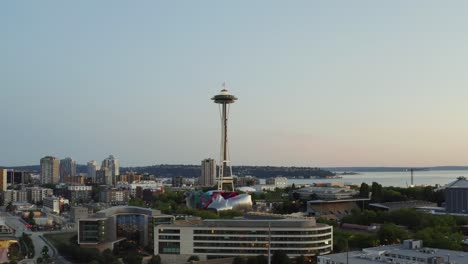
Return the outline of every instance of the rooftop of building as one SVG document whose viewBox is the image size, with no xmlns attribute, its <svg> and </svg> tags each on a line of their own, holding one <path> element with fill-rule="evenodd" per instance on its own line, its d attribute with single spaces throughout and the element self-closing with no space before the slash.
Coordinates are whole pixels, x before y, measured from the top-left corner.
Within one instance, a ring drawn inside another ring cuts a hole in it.
<svg viewBox="0 0 468 264">
<path fill-rule="evenodd" d="M 197 264 L 232 264 L 234 260 L 234 258 L 222 258 L 218 259 L 213 259 L 200 261 L 196 261 Z"/>
<path fill-rule="evenodd" d="M 315 218 L 311 217 L 299 217 L 279 215 L 269 214 L 246 214 L 244 217 L 232 219 L 209 219 L 203 220 L 193 219 L 179 220 L 174 223 L 174 225 L 166 225 L 166 227 L 172 226 L 185 227 L 189 226 L 198 227 L 208 227 L 231 228 L 283 228 L 287 227 L 296 228 L 326 228 L 328 225 L 316 223 Z"/>
<path fill-rule="evenodd" d="M 432 202 L 416 200 L 411 200 L 409 201 L 388 202 L 382 203 L 370 203 L 369 206 L 376 207 L 389 210 L 396 210 L 406 208 L 411 208 L 430 207 L 434 207 L 438 204 Z"/>
<path fill-rule="evenodd" d="M 51 190 L 53 189 L 37 186 L 34 186 L 30 187 L 26 187 L 26 189 L 35 190 L 45 190 L 43 189 L 47 190 Z"/>
<path fill-rule="evenodd" d="M 113 206 L 95 213 L 91 218 L 103 218 L 121 214 L 136 214 L 152 216 L 163 216 L 159 210 L 134 206 Z"/>
<path fill-rule="evenodd" d="M 468 188 L 468 180 L 464 177 L 460 177 L 456 180 L 442 187 L 442 188 L 446 189 L 449 188 Z"/>
<path fill-rule="evenodd" d="M 328 200 L 319 199 L 307 201 L 307 203 L 312 204 L 320 204 L 345 203 L 352 203 L 364 201 L 368 201 L 371 199 L 369 198 L 346 198 L 346 199 Z"/>
<path fill-rule="evenodd" d="M 425 259 L 435 257 L 441 257 L 447 260 L 450 256 L 450 261 L 454 263 L 465 263 L 468 256 L 468 252 L 457 251 L 434 248 L 429 248 L 425 247 L 414 249 L 410 249 L 404 246 L 404 244 L 396 244 L 392 245 L 387 245 L 376 247 L 363 249 L 362 251 L 353 251 L 327 255 L 321 257 L 330 259 L 338 263 L 361 264 L 388 263 L 382 260 L 375 260 L 371 258 L 374 256 L 378 256 L 387 253 L 398 255 L 420 258 Z"/>
</svg>

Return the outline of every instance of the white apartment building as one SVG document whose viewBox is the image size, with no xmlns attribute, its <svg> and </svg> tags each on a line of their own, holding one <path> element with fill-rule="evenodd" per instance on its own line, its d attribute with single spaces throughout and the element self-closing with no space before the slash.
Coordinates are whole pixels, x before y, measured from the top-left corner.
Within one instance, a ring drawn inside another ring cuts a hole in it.
<svg viewBox="0 0 468 264">
<path fill-rule="evenodd" d="M 136 182 L 130 184 L 125 182 L 119 182 L 116 184 L 116 188 L 119 188 L 126 189 L 130 190 L 130 195 L 134 197 L 135 197 L 137 188 L 139 187 L 143 190 L 148 189 L 157 190 L 163 188 L 163 184 L 159 181 L 150 180 L 146 181 L 142 181 Z"/>
<path fill-rule="evenodd" d="M 272 185 L 276 188 L 283 189 L 287 187 L 288 185 L 288 179 L 285 177 L 276 177 L 274 178 L 270 178 L 266 180 L 266 184 L 268 185 Z"/>
<path fill-rule="evenodd" d="M 69 204 L 69 200 L 63 198 L 51 196 L 52 197 L 47 197 L 43 199 L 43 207 L 46 211 L 58 214 L 60 213 L 60 207 L 65 204 Z"/>
</svg>

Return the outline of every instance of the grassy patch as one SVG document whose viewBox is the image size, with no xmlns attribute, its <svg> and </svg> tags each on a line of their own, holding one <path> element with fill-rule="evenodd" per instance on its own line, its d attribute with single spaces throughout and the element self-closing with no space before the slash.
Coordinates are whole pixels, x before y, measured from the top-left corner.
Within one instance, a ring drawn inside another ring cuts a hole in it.
<svg viewBox="0 0 468 264">
<path fill-rule="evenodd" d="M 77 235 L 77 233 L 75 232 L 69 232 L 65 233 L 61 233 L 49 234 L 45 234 L 43 235 L 47 240 L 53 244 L 53 246 L 57 248 L 59 244 L 70 244 L 70 240 L 72 237 Z"/>
<path fill-rule="evenodd" d="M 77 232 L 67 232 L 69 233 L 45 234 L 44 236 L 58 251 L 60 255 L 61 255 L 70 261 L 74 263 L 89 263 L 94 260 L 100 263 L 104 263 L 102 257 L 97 249 L 91 248 L 80 248 L 76 240 Z"/>
</svg>

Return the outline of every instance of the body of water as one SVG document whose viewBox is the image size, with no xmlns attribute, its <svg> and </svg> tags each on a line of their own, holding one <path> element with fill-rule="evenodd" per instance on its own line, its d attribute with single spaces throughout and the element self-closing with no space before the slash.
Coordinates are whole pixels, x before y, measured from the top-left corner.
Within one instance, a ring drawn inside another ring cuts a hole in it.
<svg viewBox="0 0 468 264">
<path fill-rule="evenodd" d="M 289 179 L 288 181 L 289 185 L 293 184 L 297 185 L 332 182 L 341 182 L 358 185 L 364 182 L 370 185 L 374 182 L 376 182 L 384 186 L 391 186 L 406 187 L 411 184 L 411 177 L 410 172 L 403 171 L 401 172 L 364 172 L 354 175 L 344 175 L 339 179 Z M 457 177 L 464 176 L 468 178 L 468 170 L 447 170 L 433 171 L 429 170 L 427 171 L 416 171 L 413 173 L 414 177 L 414 185 L 443 185 L 455 181 Z M 261 183 L 264 184 L 265 180 L 261 180 Z"/>
</svg>

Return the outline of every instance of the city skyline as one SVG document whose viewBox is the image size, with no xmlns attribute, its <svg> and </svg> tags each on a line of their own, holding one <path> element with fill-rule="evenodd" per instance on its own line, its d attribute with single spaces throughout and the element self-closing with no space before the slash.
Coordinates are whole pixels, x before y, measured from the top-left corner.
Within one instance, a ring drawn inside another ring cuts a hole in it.
<svg viewBox="0 0 468 264">
<path fill-rule="evenodd" d="M 0 42 L 0 83 L 2 87 L 0 113 L 2 122 L 0 166 L 35 165 L 43 156 L 72 157 L 80 164 L 115 154 L 123 167 L 159 164 L 199 164 L 206 156 L 219 160 L 219 110 L 210 100 L 225 80 L 227 89 L 240 99 L 230 114 L 230 149 L 234 165 L 310 166 L 315 167 L 358 166 L 409 166 L 468 165 L 465 153 L 468 149 L 465 99 L 468 95 L 468 78 L 465 73 L 468 37 L 461 33 L 468 19 L 465 2 L 439 3 L 435 1 L 397 1 L 378 3 L 370 1 L 342 2 L 299 2 L 294 5 L 277 2 L 203 3 L 160 3 L 92 2 L 66 3 L 43 1 L 37 2 L 6 2 L 0 4 L 0 29 L 5 41 Z"/>
</svg>

